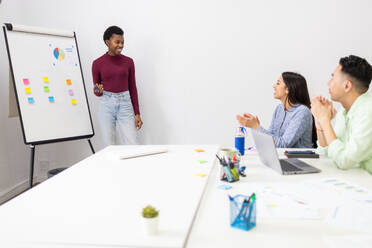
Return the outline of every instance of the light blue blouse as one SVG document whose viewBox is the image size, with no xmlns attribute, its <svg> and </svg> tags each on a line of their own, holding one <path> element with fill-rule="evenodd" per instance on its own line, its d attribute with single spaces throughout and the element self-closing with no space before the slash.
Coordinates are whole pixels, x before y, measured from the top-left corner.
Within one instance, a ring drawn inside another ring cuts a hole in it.
<svg viewBox="0 0 372 248">
<path fill-rule="evenodd" d="M 312 133 L 313 121 L 311 112 L 309 108 L 304 105 L 300 104 L 295 104 L 286 112 L 283 104 L 279 104 L 276 108 L 268 131 L 261 126 L 257 129 L 259 131 L 273 136 L 275 142 L 275 146 L 281 148 L 313 148 Z"/>
</svg>

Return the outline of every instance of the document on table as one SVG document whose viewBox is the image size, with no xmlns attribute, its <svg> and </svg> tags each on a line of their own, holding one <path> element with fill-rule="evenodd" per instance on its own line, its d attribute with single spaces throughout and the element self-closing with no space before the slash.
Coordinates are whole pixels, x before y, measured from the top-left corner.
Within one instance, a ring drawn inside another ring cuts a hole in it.
<svg viewBox="0 0 372 248">
<path fill-rule="evenodd" d="M 369 233 L 372 233 L 372 203 L 367 203 L 351 202 L 337 207 L 329 214 L 325 220 L 326 223 L 337 227 L 341 227 L 347 229 L 352 230 Z"/>
<path fill-rule="evenodd" d="M 244 183 L 234 187 L 234 191 L 236 190 L 242 194 L 250 194 L 251 192 L 255 192 L 257 197 L 257 218 L 278 218 L 301 219 L 320 219 L 319 208 L 306 198 L 303 194 L 305 190 L 303 185 L 299 184 L 279 183 Z"/>
<path fill-rule="evenodd" d="M 330 237 L 323 237 L 324 241 L 329 248 L 348 248 L 352 247 L 363 248 L 372 248 L 372 237 L 367 235 L 347 235 L 349 236 L 338 237 L 340 236 Z"/>
<path fill-rule="evenodd" d="M 234 187 L 234 191 L 238 193 L 245 194 L 255 192 L 257 196 L 257 216 L 260 218 L 284 218 L 307 219 L 317 219 L 326 217 L 327 211 L 334 214 L 333 218 L 327 218 L 329 223 L 336 223 L 346 227 L 350 224 L 354 229 L 361 230 L 366 228 L 372 232 L 372 194 L 366 189 L 358 185 L 336 178 L 324 178 L 319 180 L 312 180 L 296 183 L 242 183 Z M 350 206 L 344 204 L 358 204 L 354 207 L 360 210 L 353 211 Z M 321 209 L 325 209 L 322 216 L 320 216 Z M 370 221 L 367 223 L 363 219 Z"/>
<path fill-rule="evenodd" d="M 319 199 L 318 204 L 325 208 L 327 206 L 334 207 L 348 203 L 352 201 L 354 202 L 367 203 L 372 203 L 372 194 L 365 188 L 353 183 L 344 180 L 339 178 L 324 178 L 319 180 L 311 180 L 304 182 L 313 193 L 313 197 L 317 197 Z"/>
</svg>

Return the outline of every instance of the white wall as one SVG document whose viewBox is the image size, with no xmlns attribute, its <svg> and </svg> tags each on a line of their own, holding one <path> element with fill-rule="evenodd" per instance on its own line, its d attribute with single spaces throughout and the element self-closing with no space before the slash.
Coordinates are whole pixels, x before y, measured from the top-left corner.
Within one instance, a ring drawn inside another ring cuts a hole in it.
<svg viewBox="0 0 372 248">
<path fill-rule="evenodd" d="M 93 142 L 97 150 L 102 148 L 99 131 L 95 117 L 98 100 L 91 92 L 91 62 L 106 51 L 102 38 L 103 32 L 108 25 L 120 25 L 125 31 L 125 54 L 133 58 L 135 62 L 141 112 L 144 125 L 140 133 L 143 144 L 187 144 L 216 143 L 232 147 L 236 124 L 235 115 L 247 111 L 258 114 L 263 124 L 267 126 L 271 119 L 272 112 L 278 102 L 272 98 L 272 86 L 282 71 L 291 70 L 303 74 L 308 82 L 311 95 L 318 94 L 327 95 L 327 82 L 340 57 L 351 54 L 360 55 L 372 62 L 372 49 L 371 17 L 372 2 L 367 0 L 344 1 L 310 1 L 274 0 L 258 1 L 236 0 L 198 0 L 179 1 L 171 0 L 145 1 L 107 0 L 103 1 L 43 0 L 24 1 L 20 0 L 4 0 L 0 7 L 0 21 L 76 31 L 87 89 L 96 133 Z M 4 38 L 0 35 L 0 102 L 2 107 L 0 129 L 0 190 L 5 192 L 28 178 L 29 149 L 23 144 L 19 119 L 7 119 L 8 85 L 8 64 L 4 42 Z M 47 159 L 52 167 L 71 165 L 89 155 L 90 151 L 86 141 L 76 141 L 38 147 L 37 160 Z"/>
</svg>

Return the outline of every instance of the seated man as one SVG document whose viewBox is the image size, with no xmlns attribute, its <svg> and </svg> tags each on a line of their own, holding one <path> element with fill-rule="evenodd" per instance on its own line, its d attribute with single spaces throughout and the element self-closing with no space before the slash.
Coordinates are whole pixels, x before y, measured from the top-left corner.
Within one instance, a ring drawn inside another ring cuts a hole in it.
<svg viewBox="0 0 372 248">
<path fill-rule="evenodd" d="M 372 96 L 367 92 L 372 78 L 372 67 L 366 60 L 356 56 L 352 55 L 340 59 L 339 64 L 332 74 L 332 78 L 328 83 L 330 96 L 333 101 L 340 102 L 343 108 L 337 114 L 331 102 L 324 98 L 319 96 L 312 99 L 311 106 L 311 111 L 315 119 L 319 148 L 321 150 L 332 159 L 338 168 L 343 169 L 347 169 L 358 166 L 366 170 L 372 174 Z M 335 128 L 332 127 L 331 121 L 335 116 Z"/>
</svg>

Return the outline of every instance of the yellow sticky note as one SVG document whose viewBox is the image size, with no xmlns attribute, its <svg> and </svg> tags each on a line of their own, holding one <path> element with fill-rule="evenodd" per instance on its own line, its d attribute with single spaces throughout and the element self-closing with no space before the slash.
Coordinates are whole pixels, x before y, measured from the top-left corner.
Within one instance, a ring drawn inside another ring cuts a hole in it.
<svg viewBox="0 0 372 248">
<path fill-rule="evenodd" d="M 76 99 L 71 99 L 72 104 L 74 105 L 78 104 L 77 103 Z"/>
<path fill-rule="evenodd" d="M 67 79 L 66 81 L 67 85 L 71 85 L 72 84 L 71 79 Z"/>
<path fill-rule="evenodd" d="M 47 83 L 49 82 L 49 78 L 47 77 L 43 77 L 43 81 Z"/>
<path fill-rule="evenodd" d="M 198 173 L 194 175 L 200 177 L 205 177 L 207 175 L 202 173 Z"/>
<path fill-rule="evenodd" d="M 27 94 L 31 94 L 31 89 L 29 88 L 25 88 L 25 91 Z"/>
</svg>

